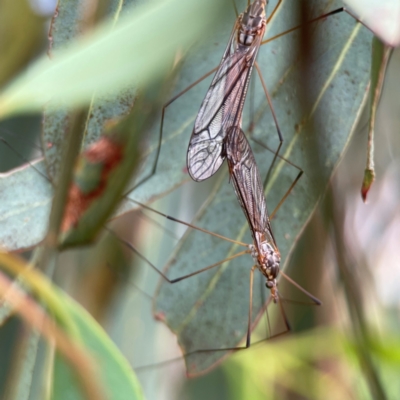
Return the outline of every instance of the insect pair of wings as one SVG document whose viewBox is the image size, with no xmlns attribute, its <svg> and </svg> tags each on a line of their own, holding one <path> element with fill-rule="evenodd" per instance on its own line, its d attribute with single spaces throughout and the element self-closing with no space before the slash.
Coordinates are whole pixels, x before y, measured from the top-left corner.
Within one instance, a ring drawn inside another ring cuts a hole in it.
<svg viewBox="0 0 400 400">
<path fill-rule="evenodd" d="M 203 181 L 215 174 L 225 159 L 222 150 L 224 141 L 229 129 L 233 127 L 241 127 L 243 108 L 252 71 L 265 30 L 266 21 L 264 8 L 259 10 L 261 21 L 257 30 L 253 32 L 254 38 L 250 45 L 240 43 L 239 39 L 243 32 L 250 30 L 252 26 L 246 26 L 246 18 L 257 1 L 249 7 L 243 15 L 239 16 L 236 22 L 220 64 L 196 118 L 192 135 L 190 139 L 187 156 L 187 163 L 188 171 L 192 179 L 196 181 Z"/>
<path fill-rule="evenodd" d="M 280 256 L 270 225 L 263 189 L 255 159 L 249 144 L 241 127 L 243 107 L 252 71 L 265 30 L 266 25 L 265 10 L 266 1 L 254 1 L 244 13 L 238 17 L 219 67 L 198 113 L 188 148 L 187 159 L 187 165 L 190 176 L 196 181 L 202 181 L 214 175 L 223 162 L 227 158 L 231 179 L 240 204 L 249 224 L 254 243 L 253 255 L 258 266 L 266 277 L 270 287 L 275 286 L 275 278 L 279 270 Z"/>
</svg>

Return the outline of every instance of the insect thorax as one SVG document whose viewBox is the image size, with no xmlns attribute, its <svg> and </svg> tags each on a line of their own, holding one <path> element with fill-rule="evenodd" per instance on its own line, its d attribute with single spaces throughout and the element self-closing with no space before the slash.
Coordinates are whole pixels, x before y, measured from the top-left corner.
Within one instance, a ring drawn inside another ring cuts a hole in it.
<svg viewBox="0 0 400 400">
<path fill-rule="evenodd" d="M 267 278 L 266 286 L 271 289 L 271 288 L 276 286 L 276 279 L 279 273 L 280 259 L 280 255 L 268 241 L 262 241 L 257 246 L 253 244 L 249 246 L 253 259 L 261 273 Z"/>
<path fill-rule="evenodd" d="M 254 40 L 255 36 L 261 34 L 264 30 L 266 24 L 265 11 L 265 1 L 259 0 L 253 2 L 241 16 L 240 19 L 240 27 L 238 31 L 238 43 L 246 46 L 250 46 Z"/>
</svg>

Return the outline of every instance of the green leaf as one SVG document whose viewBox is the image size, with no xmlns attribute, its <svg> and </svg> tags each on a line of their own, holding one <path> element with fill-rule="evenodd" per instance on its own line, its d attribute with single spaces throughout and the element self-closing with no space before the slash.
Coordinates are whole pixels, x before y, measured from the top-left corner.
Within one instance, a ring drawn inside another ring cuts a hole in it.
<svg viewBox="0 0 400 400">
<path fill-rule="evenodd" d="M 38 50 L 41 44 L 43 25 L 44 19 L 36 15 L 32 10 L 31 6 L 27 0 L 5 0 L 0 3 L 0 54 L 2 55 L 0 61 L 0 87 L 2 87 L 17 73 L 21 70 L 30 59 Z M 17 19 L 18 24 L 14 23 Z"/>
<path fill-rule="evenodd" d="M 366 97 L 370 74 L 370 55 L 371 33 L 346 14 L 333 16 L 314 26 L 311 32 L 314 42 L 306 72 L 297 52 L 299 32 L 286 35 L 260 49 L 258 61 L 269 89 L 284 139 L 281 155 L 297 165 L 305 172 L 272 221 L 272 228 L 282 256 L 282 269 L 287 262 L 293 247 L 324 192 L 354 129 Z M 184 354 L 197 350 L 235 347 L 246 335 L 249 300 L 249 273 L 253 262 L 251 258 L 241 257 L 219 267 L 171 285 L 162 281 L 154 306 L 155 316 L 165 322 L 177 336 Z M 195 218 L 195 224 L 230 238 L 251 243 L 248 226 L 228 179 L 226 168 L 222 167 L 206 206 Z M 169 278 L 176 278 L 212 264 L 244 249 L 197 231 L 187 233 L 178 246 L 166 268 Z M 266 192 L 268 208 L 273 210 L 297 176 L 299 170 L 280 159 L 272 173 Z M 256 78 L 255 104 L 257 108 L 255 135 L 274 149 L 278 146 L 277 133 L 260 84 Z M 189 376 L 203 373 L 221 361 L 227 352 L 221 351 L 194 354 L 185 358 Z M 284 5 L 272 21 L 267 36 L 273 36 L 297 24 L 295 8 Z M 265 288 L 260 295 L 265 279 L 256 271 L 254 284 L 253 309 L 253 326 L 257 321 L 267 294 Z M 265 177 L 273 157 L 264 147 L 252 145 L 261 176 Z M 313 16 L 317 16 L 339 5 L 321 1 L 313 3 Z M 186 141 L 176 149 L 176 155 L 184 166 L 188 136 L 185 132 Z M 174 114 L 182 127 L 188 119 L 188 113 Z M 156 178 L 162 180 L 162 174 L 169 169 L 164 164 Z M 197 107 L 205 94 L 205 90 L 198 101 Z M 226 42 L 228 35 L 226 31 L 223 37 Z M 179 128 L 170 136 L 178 135 Z M 189 102 L 186 97 L 180 104 Z"/>
<path fill-rule="evenodd" d="M 19 351 L 16 362 L 17 366 L 16 370 L 13 375 L 13 379 L 9 384 L 9 392 L 10 390 L 9 399 L 27 400 L 32 392 L 33 385 L 32 383 L 35 364 L 37 360 L 37 355 L 40 335 L 36 330 L 28 329 L 19 345 Z"/>
<path fill-rule="evenodd" d="M 55 50 L 66 48 L 70 42 L 78 36 L 82 31 L 82 27 L 85 17 L 85 2 L 82 0 L 60 0 L 57 5 L 57 9 L 56 9 L 52 19 L 49 34 L 49 52 L 50 54 Z"/>
<path fill-rule="evenodd" d="M 41 171 L 42 175 L 38 174 L 27 165 L 27 166 L 0 176 L 0 188 L 3 188 L 0 195 L 2 201 L 0 210 L 2 218 L 0 220 L 0 244 L 9 250 L 13 250 L 32 247 L 42 240 L 47 228 L 47 217 L 49 213 L 52 194 L 52 190 L 48 180 L 45 176 L 45 167 L 42 160 L 34 164 L 36 169 Z M 140 25 L 148 22 L 150 26 L 157 26 L 153 33 L 157 33 L 157 39 L 160 43 L 167 37 L 172 37 L 168 41 L 168 46 L 161 46 L 164 51 L 169 46 L 174 44 L 172 38 L 187 43 L 193 38 L 197 37 L 202 30 L 206 30 L 208 26 L 219 14 L 210 3 L 204 2 L 199 3 L 185 2 L 184 7 L 176 12 L 175 7 L 179 8 L 178 1 L 169 0 L 168 12 L 164 8 L 168 6 L 163 2 L 147 14 L 139 7 L 128 17 L 137 21 L 125 29 L 137 29 L 145 35 L 146 29 Z M 160 181 L 157 176 L 150 180 L 138 193 L 137 198 L 141 199 L 144 197 L 149 198 L 158 197 L 187 180 L 187 174 L 182 172 L 181 158 L 176 157 L 176 153 L 184 144 L 179 136 L 179 147 L 174 149 L 168 162 L 169 176 L 162 175 Z M 101 100 L 103 105 L 108 107 L 101 117 L 94 108 L 88 123 L 92 128 L 86 128 L 91 140 L 98 135 L 100 123 L 105 119 L 122 112 L 122 108 L 114 110 L 111 106 L 116 97 L 104 96 L 100 94 L 103 85 L 113 84 L 116 72 L 109 70 L 106 77 L 101 78 L 101 86 L 91 87 L 92 94 L 96 88 L 98 96 L 103 96 Z M 143 37 L 139 38 L 134 34 L 129 37 L 129 43 L 125 39 L 121 39 L 115 34 L 121 30 L 116 28 L 106 39 L 94 46 L 96 51 L 106 55 L 107 63 L 116 56 L 105 52 L 104 46 L 112 44 L 113 52 L 132 42 L 137 44 L 143 42 Z M 204 18 L 201 24 L 198 18 L 187 31 L 183 39 L 180 34 L 178 39 L 172 34 L 177 31 L 171 26 L 181 24 L 182 30 L 191 19 L 187 15 L 201 15 L 197 7 L 213 10 L 213 14 Z M 152 144 L 151 157 L 147 159 L 142 172 L 138 179 L 141 179 L 148 174 L 158 145 Z M 118 211 L 116 215 L 129 211 L 136 206 L 127 201 Z M 92 65 L 92 61 L 88 62 L 82 50 L 74 60 Z M 59 128 L 62 132 L 62 123 L 53 120 L 51 125 L 54 129 L 54 136 Z M 131 49 L 126 51 L 118 62 L 124 65 L 125 57 L 133 54 Z M 156 126 L 151 134 L 145 135 L 154 138 L 153 144 L 158 136 L 158 127 Z M 174 14 L 170 19 L 176 23 L 164 25 L 170 12 Z M 154 23 L 159 17 L 164 21 L 158 26 Z M 99 116 L 99 125 L 93 124 L 92 118 L 95 119 Z M 135 74 L 133 69 L 128 72 L 130 77 Z M 184 14 L 185 7 L 194 7 L 189 10 Z M 51 147 L 51 143 L 46 142 L 44 147 Z M 150 58 L 149 53 L 145 52 L 145 59 Z M 54 88 L 49 89 L 52 93 L 56 90 L 62 90 Z M 168 156 L 168 147 L 163 154 Z M 61 64 L 51 61 L 59 66 L 56 68 L 61 68 Z M 126 21 L 119 26 L 126 27 Z M 167 59 L 160 64 L 167 65 Z M 102 70 L 96 66 L 96 73 Z M 28 80 L 27 75 L 20 80 Z M 119 43 L 113 43 L 110 37 Z M 176 22 L 183 17 L 183 22 Z M 93 79 L 100 79 L 97 74 Z M 218 3 L 219 8 L 224 3 Z M 159 48 L 158 45 L 149 48 Z M 201 66 L 206 66 L 204 61 Z M 155 18 L 149 22 L 149 18 Z M 144 61 L 143 56 L 139 60 Z M 195 70 L 191 75 L 199 71 Z M 170 55 L 174 53 L 170 50 Z"/>
<path fill-rule="evenodd" d="M 133 172 L 138 165 L 140 157 L 140 139 L 151 127 L 160 108 L 169 84 L 158 80 L 149 87 L 141 90 L 132 113 L 98 141 L 94 143 L 79 157 L 79 161 L 75 170 L 73 183 L 69 193 L 69 200 L 63 222 L 69 226 L 64 228 L 60 244 L 62 248 L 85 244 L 94 240 L 99 232 L 110 217 L 114 209 L 121 201 L 127 185 Z"/>
<path fill-rule="evenodd" d="M 320 366 L 325 364 L 336 365 L 338 369 L 342 370 L 346 369 L 349 379 L 356 377 L 354 369 L 345 353 L 345 348 L 348 343 L 347 339 L 340 333 L 333 329 L 322 328 L 313 330 L 294 337 L 286 336 L 273 343 L 266 343 L 262 346 L 255 348 L 243 353 L 238 357 L 233 357 L 232 361 L 224 368 L 230 377 L 234 392 L 238 392 L 238 386 L 242 383 L 240 378 L 244 371 L 254 378 L 254 382 L 261 382 L 265 384 L 243 386 L 245 399 L 252 386 L 256 386 L 263 395 L 258 398 L 284 398 L 278 394 L 277 387 L 281 388 L 289 392 L 308 399 L 330 399 L 351 398 L 349 390 L 337 374 L 327 374 Z M 232 380 L 236 377 L 236 381 Z"/>
<path fill-rule="evenodd" d="M 30 269 L 24 260 L 7 253 L 0 253 L 0 263 L 2 268 L 23 279 L 25 286 L 30 288 L 31 292 L 43 303 L 58 323 L 57 329 L 62 329 L 65 336 L 60 342 L 60 337 L 54 336 L 56 345 L 60 345 L 65 358 L 67 349 L 75 353 L 74 366 L 84 368 L 83 360 L 89 356 L 95 360 L 98 374 L 99 372 L 101 380 L 97 382 L 89 382 L 105 388 L 107 392 L 105 397 L 112 399 L 141 399 L 142 395 L 137 379 L 128 363 L 104 331 L 97 323 L 81 306 L 76 303 L 66 294 L 52 284 L 45 276 L 35 269 Z M 55 399 L 77 399 L 82 389 L 82 377 L 76 375 L 76 369 L 71 369 L 70 364 L 58 356 L 54 369 L 54 389 L 53 394 Z M 39 307 L 36 302 L 32 301 L 32 311 Z M 45 337 L 49 338 L 49 330 L 43 330 Z M 33 357 L 34 347 L 29 352 L 27 356 Z M 93 379 L 93 371 L 88 371 L 89 378 Z M 36 316 L 36 328 L 41 325 L 37 320 L 38 316 Z M 44 321 L 43 325 L 49 326 L 50 321 Z M 26 357 L 25 363 L 29 363 L 30 359 Z M 82 357 L 75 357 L 79 352 Z M 44 319 L 44 315 L 39 315 Z"/>
<path fill-rule="evenodd" d="M 126 89 L 123 93 L 112 96 L 97 96 L 93 93 L 87 121 L 85 128 L 83 148 L 99 139 L 100 136 L 103 131 L 106 121 L 116 118 L 128 113 L 133 105 L 135 89 Z M 57 109 L 51 110 L 55 107 L 48 103 L 44 112 L 43 119 L 43 129 L 42 134 L 43 148 L 48 174 L 53 182 L 58 170 L 63 147 L 66 139 L 66 135 L 71 114 L 67 109 L 61 110 Z M 58 4 L 56 13 L 52 20 L 50 35 L 50 51 L 57 50 L 61 48 L 65 48 L 79 33 L 82 27 L 84 14 L 84 3 L 80 0 L 61 0 Z M 122 7 L 118 7 L 120 2 L 117 0 L 113 0 L 109 6 L 109 16 L 116 24 L 120 18 L 122 13 L 133 1 L 123 3 Z"/>
<path fill-rule="evenodd" d="M 74 321 L 80 334 L 83 346 L 95 359 L 100 373 L 102 384 L 106 391 L 106 397 L 113 400 L 138 399 L 143 399 L 142 392 L 136 377 L 128 363 L 114 344 L 103 330 L 98 324 L 84 309 L 65 294 L 59 291 L 59 295 L 64 303 L 66 310 Z M 55 361 L 54 370 L 54 375 L 53 398 L 59 400 L 73 400 L 84 399 L 80 389 L 79 383 L 71 369 L 60 356 L 57 356 Z"/>
<path fill-rule="evenodd" d="M 128 13 L 114 29 L 113 21 L 107 22 L 83 39 L 75 42 L 66 49 L 55 53 L 51 61 L 45 55 L 40 59 L 27 71 L 10 84 L 0 95 L 0 117 L 25 111 L 39 110 L 50 100 L 59 102 L 63 105 L 76 106 L 89 103 L 95 91 L 100 95 L 111 95 L 126 87 L 142 86 L 163 73 L 175 57 L 175 52 L 185 50 L 203 32 L 213 26 L 223 9 L 225 2 L 216 2 L 211 0 L 195 1 L 165 0 L 156 3 L 152 2 L 138 7 L 133 13 Z"/>
<path fill-rule="evenodd" d="M 1 232 L 0 243 L 2 247 L 10 250 L 25 249 L 32 247 L 42 240 L 46 232 L 53 193 L 51 184 L 47 178 L 44 163 L 39 161 L 14 170 L 9 173 L 0 174 L 0 228 Z"/>
</svg>

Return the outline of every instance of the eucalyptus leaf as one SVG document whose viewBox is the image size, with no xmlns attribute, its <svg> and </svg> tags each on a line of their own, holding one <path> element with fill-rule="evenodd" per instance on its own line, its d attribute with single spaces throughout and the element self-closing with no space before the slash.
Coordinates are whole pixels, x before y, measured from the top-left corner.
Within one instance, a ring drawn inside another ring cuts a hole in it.
<svg viewBox="0 0 400 400">
<path fill-rule="evenodd" d="M 79 305 L 66 295 L 60 291 L 59 294 L 63 301 L 67 311 L 75 323 L 79 332 L 84 348 L 96 359 L 99 370 L 102 385 L 105 389 L 106 398 L 114 400 L 137 399 L 143 399 L 142 392 L 136 377 L 127 361 L 107 335 L 94 319 Z M 74 373 L 61 357 L 57 355 L 55 360 L 54 369 L 53 398 L 58 400 L 84 399 L 77 378 Z"/>
<path fill-rule="evenodd" d="M 99 139 L 106 122 L 119 117 L 129 112 L 134 101 L 135 90 L 131 88 L 113 96 L 97 96 L 93 93 L 86 124 L 83 144 L 83 148 Z M 43 116 L 43 129 L 42 134 L 43 150 L 49 176 L 53 182 L 58 172 L 63 147 L 68 129 L 71 112 L 67 109 L 53 109 L 52 104 L 47 104 Z M 52 20 L 50 31 L 50 47 L 49 52 L 66 47 L 76 37 L 80 34 L 84 23 L 85 9 L 85 3 L 80 0 L 62 0 L 58 2 L 57 11 Z M 108 16 L 117 24 L 125 9 L 135 3 L 133 0 L 124 2 L 122 7 L 117 6 L 121 3 L 117 0 L 110 1 Z"/>
<path fill-rule="evenodd" d="M 63 144 L 65 143 L 66 135 L 69 130 L 69 122 L 72 117 L 72 112 L 67 109 L 62 109 L 52 106 L 51 102 L 46 105 L 43 113 L 42 136 L 42 147 L 45 158 L 48 174 L 53 181 L 58 171 L 58 167 L 61 160 Z M 81 0 L 60 0 L 51 21 L 49 36 L 49 56 L 52 56 L 53 51 L 65 48 L 81 33 L 84 23 L 84 15 L 88 12 L 85 9 L 85 3 Z"/>
<path fill-rule="evenodd" d="M 145 37 L 146 29 L 141 25 L 158 26 L 152 30 L 151 39 L 155 44 L 147 49 L 160 48 L 164 51 L 168 51 L 170 56 L 157 63 L 166 67 L 173 54 L 174 44 L 190 43 L 211 25 L 219 16 L 218 11 L 222 9 L 223 2 L 217 4 L 213 2 L 186 2 L 182 6 L 178 0 L 162 1 L 146 12 L 139 6 L 131 13 L 129 8 L 126 18 L 135 20 L 132 24 L 128 24 L 126 19 L 102 41 L 98 41 L 91 49 L 111 62 L 124 67 L 126 60 L 131 68 L 127 73 L 131 78 L 136 71 L 131 64 L 137 60 L 150 62 L 151 57 L 158 55 L 157 51 L 140 52 L 144 43 L 142 34 L 140 40 L 136 34 L 129 35 L 129 30 L 139 30 Z M 1 229 L 0 244 L 10 250 L 29 248 L 40 242 L 43 238 L 47 228 L 47 223 L 52 196 L 52 188 L 46 175 L 44 161 L 36 161 L 33 170 L 31 164 L 0 176 L 0 183 L 2 202 L 0 213 L 0 225 Z M 88 126 L 93 126 L 87 132 L 92 140 L 98 135 L 100 126 L 104 120 L 126 111 L 130 108 L 124 91 L 122 95 L 124 105 L 115 109 L 114 101 L 120 102 L 122 98 L 101 94 L 104 85 L 114 84 L 116 77 L 119 73 L 108 69 L 108 63 L 98 63 L 95 69 L 93 80 L 99 79 L 101 83 L 87 89 L 90 93 L 87 100 L 92 100 L 92 95 L 95 90 L 97 97 L 106 108 L 100 118 L 99 124 L 92 125 L 92 119 L 89 117 Z M 60 59 L 51 61 L 54 67 L 53 71 L 60 71 L 64 68 L 79 68 L 80 63 L 88 68 L 95 62 L 85 52 L 84 48 L 78 52 L 79 56 L 73 57 L 73 49 L 68 48 L 73 65 L 68 64 L 66 56 Z M 179 173 L 181 169 L 180 158 L 169 160 L 174 164 L 170 171 L 171 179 L 163 177 L 163 185 L 157 187 L 157 197 L 167 192 L 182 183 L 182 178 L 187 180 L 187 175 Z M 186 33 L 183 38 L 172 25 L 178 25 L 184 29 L 191 20 L 190 16 L 195 16 L 196 22 L 186 29 Z M 123 48 L 135 43 L 139 46 L 136 50 L 140 53 L 140 57 L 133 58 L 131 49 Z M 22 83 L 29 81 L 35 88 L 37 83 L 31 83 L 29 76 L 25 75 L 20 78 L 21 88 L 26 93 L 26 88 Z M 50 93 L 67 88 L 67 82 L 64 78 L 61 86 L 50 87 Z M 132 209 L 134 205 L 129 202 L 120 208 L 116 215 Z M 117 58 L 114 53 L 107 52 L 110 45 L 118 53 L 122 47 L 121 58 Z M 54 129 L 53 135 L 59 134 L 56 127 L 63 126 L 54 121 L 50 124 Z M 126 37 L 122 40 L 118 35 L 122 28 L 126 28 Z M 103 66 L 107 72 L 107 77 L 98 78 Z M 162 43 L 168 37 L 168 46 L 156 46 L 155 43 Z M 211 12 L 200 21 L 201 14 L 200 10 Z M 144 165 L 144 174 L 152 161 L 150 158 Z M 156 140 L 153 141 L 151 156 L 155 155 Z M 97 111 L 93 114 L 93 120 L 100 116 Z M 158 18 L 164 21 L 158 25 L 154 23 Z M 168 14 L 171 21 L 165 26 Z M 158 127 L 152 132 L 158 134 Z M 146 193 L 148 185 L 143 185 Z M 75 80 L 80 82 L 79 77 L 75 76 Z M 46 87 L 40 89 L 45 93 Z M 37 66 L 32 69 L 41 70 Z M 150 138 L 155 136 L 149 133 Z M 46 142 L 45 146 L 52 144 Z M 13 87 L 18 87 L 17 82 Z M 176 175 L 180 178 L 177 182 Z M 159 121 L 158 117 L 153 121 Z M 176 36 L 171 35 L 174 31 Z"/>
<path fill-rule="evenodd" d="M 124 88 L 138 85 L 142 86 L 163 73 L 175 57 L 177 50 L 183 51 L 194 42 L 201 33 L 213 26 L 224 8 L 225 1 L 204 0 L 200 1 L 161 0 L 147 3 L 137 8 L 132 13 L 128 11 L 116 28 L 113 21 L 108 21 L 82 39 L 76 41 L 66 49 L 54 53 L 52 60 L 48 60 L 47 56 L 43 56 L 28 70 L 12 82 L 0 95 L 0 116 L 4 117 L 11 114 L 29 111 L 39 110 L 49 101 L 57 101 L 64 106 L 78 106 L 89 103 L 94 93 L 111 96 Z"/>
<path fill-rule="evenodd" d="M 0 174 L 0 222 L 1 232 L 0 245 L 4 248 L 12 250 L 29 248 L 43 239 L 46 232 L 50 210 L 53 192 L 52 187 L 46 176 L 46 172 L 44 163 L 39 161 L 19 168 L 9 173 Z"/>
<path fill-rule="evenodd" d="M 67 247 L 85 244 L 93 241 L 123 197 L 124 192 L 132 174 L 137 167 L 140 159 L 140 139 L 154 123 L 155 119 L 170 84 L 157 80 L 150 86 L 141 90 L 131 114 L 93 144 L 79 157 L 74 173 L 72 186 L 69 192 L 69 197 L 63 223 L 69 226 L 63 230 L 60 243 L 61 247 Z"/>
<path fill-rule="evenodd" d="M 370 74 L 371 33 L 348 15 L 334 15 L 312 27 L 311 32 L 314 43 L 306 70 L 298 49 L 301 32 L 286 35 L 260 49 L 258 61 L 269 89 L 285 143 L 279 154 L 304 170 L 303 175 L 272 221 L 272 228 L 282 256 L 282 268 L 286 264 L 296 241 L 323 194 L 354 129 L 366 97 Z M 252 259 L 243 257 L 172 285 L 162 281 L 154 305 L 155 316 L 166 323 L 177 336 L 183 354 L 199 350 L 231 348 L 238 345 L 246 335 L 249 300 L 249 277 Z M 228 179 L 226 168 L 222 168 L 206 204 L 195 219 L 195 224 L 235 240 L 251 243 L 248 227 Z M 166 268 L 168 276 L 173 279 L 213 264 L 241 250 L 240 246 L 197 232 L 188 232 L 178 246 Z M 270 211 L 277 205 L 298 174 L 298 170 L 281 158 L 273 170 L 266 191 L 267 203 Z M 278 143 L 276 129 L 259 81 L 255 82 L 254 103 L 257 107 L 255 130 L 256 137 L 277 149 Z M 189 376 L 203 373 L 217 364 L 228 354 L 224 350 L 192 354 L 185 358 Z M 296 25 L 296 8 L 284 3 L 271 22 L 267 36 L 272 36 Z M 261 275 L 256 271 L 252 311 L 254 326 L 259 318 L 267 294 Z M 261 175 L 265 177 L 273 157 L 264 147 L 252 145 Z M 341 5 L 329 2 L 311 2 L 314 17 Z M 187 119 L 187 114 L 171 136 L 173 141 Z M 183 166 L 186 144 L 178 148 L 181 153 Z M 160 170 L 167 171 L 165 165 Z"/>
</svg>

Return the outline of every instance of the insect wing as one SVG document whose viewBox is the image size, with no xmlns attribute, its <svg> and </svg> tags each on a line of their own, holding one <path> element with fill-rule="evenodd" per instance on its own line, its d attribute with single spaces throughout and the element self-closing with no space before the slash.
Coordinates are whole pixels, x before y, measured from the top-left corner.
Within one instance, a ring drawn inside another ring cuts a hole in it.
<svg viewBox="0 0 400 400">
<path fill-rule="evenodd" d="M 254 156 L 248 141 L 243 131 L 238 127 L 232 127 L 229 131 L 225 141 L 226 149 L 225 151 L 230 172 L 231 179 L 240 204 L 247 219 L 250 226 L 253 237 L 255 232 L 265 233 L 270 236 L 273 243 L 275 243 L 270 224 L 263 188 Z"/>
<path fill-rule="evenodd" d="M 240 45 L 235 45 L 235 50 L 232 54 L 234 35 L 232 35 L 222 61 L 202 104 L 196 119 L 187 154 L 187 164 L 189 173 L 193 180 L 201 181 L 210 177 L 217 171 L 224 160 L 222 153 L 223 142 L 228 128 L 232 126 L 240 126 L 243 107 L 251 73 L 263 35 L 257 36 L 252 45 L 248 47 Z"/>
</svg>

